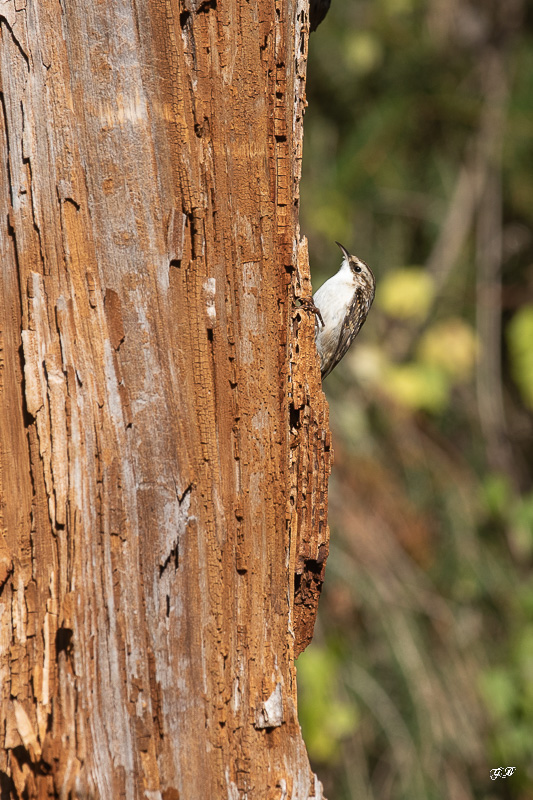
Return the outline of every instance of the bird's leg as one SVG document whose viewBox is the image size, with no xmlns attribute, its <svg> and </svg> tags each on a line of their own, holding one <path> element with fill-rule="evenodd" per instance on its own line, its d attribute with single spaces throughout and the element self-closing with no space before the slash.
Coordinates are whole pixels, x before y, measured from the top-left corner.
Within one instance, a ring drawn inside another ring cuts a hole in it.
<svg viewBox="0 0 533 800">
<path fill-rule="evenodd" d="M 313 313 L 317 319 L 321 322 L 322 327 L 326 327 L 324 322 L 319 308 L 315 304 L 312 297 L 307 297 L 305 298 L 299 298 L 300 303 L 300 307 L 309 312 Z"/>
</svg>

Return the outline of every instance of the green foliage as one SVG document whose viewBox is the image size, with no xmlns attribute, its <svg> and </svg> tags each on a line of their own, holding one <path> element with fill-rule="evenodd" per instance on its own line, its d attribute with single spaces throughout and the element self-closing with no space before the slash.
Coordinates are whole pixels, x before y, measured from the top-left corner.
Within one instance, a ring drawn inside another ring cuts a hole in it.
<svg viewBox="0 0 533 800">
<path fill-rule="evenodd" d="M 428 327 L 420 339 L 417 348 L 418 358 L 423 362 L 439 368 L 447 375 L 453 383 L 462 383 L 470 378 L 475 367 L 477 352 L 477 337 L 471 325 L 459 318 L 448 318 L 437 322 Z"/>
<path fill-rule="evenodd" d="M 512 373 L 515 381 L 522 394 L 524 401 L 530 409 L 533 409 L 533 305 L 524 305 L 516 313 L 507 327 L 507 332 L 511 362 Z"/>
<path fill-rule="evenodd" d="M 495 754 L 508 760 L 509 765 L 528 761 L 531 753 L 531 725 L 530 721 L 533 716 L 533 683 L 531 679 L 533 672 L 533 621 L 516 630 L 510 651 L 511 657 L 506 665 L 488 669 L 480 675 L 480 689 L 487 707 L 495 724 L 496 734 L 492 744 Z"/>
<path fill-rule="evenodd" d="M 355 705 L 342 700 L 339 693 L 338 670 L 337 660 L 332 650 L 313 648 L 304 653 L 298 660 L 299 718 L 310 756 L 318 761 L 334 763 L 338 760 L 340 753 L 340 744 L 343 739 L 357 728 L 358 714 Z"/>
<path fill-rule="evenodd" d="M 303 233 L 308 236 L 315 287 L 339 268 L 335 239 L 369 262 L 378 279 L 374 306 L 352 350 L 326 382 L 336 457 L 330 489 L 331 551 L 315 641 L 298 662 L 299 712 L 308 746 L 328 795 L 339 800 L 483 799 L 505 793 L 507 800 L 529 800 L 533 795 L 532 739 L 533 719 L 533 591 L 529 576 L 533 558 L 533 311 L 531 297 L 533 249 L 533 17 L 529 6 L 459 1 L 452 6 L 436 0 L 333 0 L 330 15 L 311 38 L 301 200 Z M 489 781 L 490 768 L 515 765 L 518 771 L 502 785 Z M 486 255 L 499 259 L 495 271 Z"/>
<path fill-rule="evenodd" d="M 449 391 L 449 384 L 443 371 L 437 367 L 429 364 L 412 362 L 399 365 L 391 365 L 386 373 L 386 390 L 396 402 L 405 407 L 413 410 L 420 409 L 436 412 L 442 411 L 448 403 Z"/>
<path fill-rule="evenodd" d="M 482 502 L 491 516 L 500 519 L 504 519 L 508 509 L 512 500 L 512 488 L 509 480 L 507 476 L 499 474 L 488 474 L 480 486 Z"/>
<path fill-rule="evenodd" d="M 488 670 L 480 676 L 480 686 L 485 703 L 488 709 L 496 721 L 504 720 L 515 713 L 519 702 L 518 688 L 513 677 L 508 669 L 499 667 Z"/>
<path fill-rule="evenodd" d="M 517 498 L 510 508 L 509 511 L 510 535 L 516 555 L 522 560 L 529 560 L 533 555 L 533 492 Z"/>
<path fill-rule="evenodd" d="M 434 286 L 430 275 L 421 268 L 410 268 L 408 269 L 397 269 L 386 274 L 381 281 L 377 298 L 377 305 L 382 308 L 384 312 L 394 318 L 402 320 L 421 320 L 425 319 L 432 305 L 434 297 Z"/>
</svg>

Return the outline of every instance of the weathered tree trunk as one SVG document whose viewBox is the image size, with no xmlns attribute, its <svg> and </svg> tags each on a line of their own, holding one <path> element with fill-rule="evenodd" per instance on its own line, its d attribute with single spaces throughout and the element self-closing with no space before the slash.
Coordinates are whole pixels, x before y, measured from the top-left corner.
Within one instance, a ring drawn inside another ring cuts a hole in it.
<svg viewBox="0 0 533 800">
<path fill-rule="evenodd" d="M 173 0 L 10 0 L 0 5 L 0 335 L 0 592 L 0 785 L 3 798 L 145 798 L 165 800 L 212 798 L 308 798 L 322 795 L 310 768 L 296 717 L 294 656 L 310 639 L 327 550 L 326 506 L 329 447 L 327 418 L 313 344 L 313 321 L 293 307 L 293 296 L 309 294 L 305 243 L 300 244 L 297 218 L 307 26 L 305 1 Z"/>
</svg>

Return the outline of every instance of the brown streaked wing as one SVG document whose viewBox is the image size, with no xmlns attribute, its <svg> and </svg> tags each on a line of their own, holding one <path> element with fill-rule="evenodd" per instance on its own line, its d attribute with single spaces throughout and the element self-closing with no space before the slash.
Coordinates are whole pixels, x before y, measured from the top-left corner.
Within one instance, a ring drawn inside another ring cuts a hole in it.
<svg viewBox="0 0 533 800">
<path fill-rule="evenodd" d="M 363 290 L 358 288 L 355 293 L 356 296 L 347 313 L 343 322 L 339 339 L 337 346 L 331 358 L 326 366 L 326 370 L 322 373 L 322 378 L 326 377 L 343 357 L 365 321 L 369 306 L 365 302 L 365 294 Z"/>
</svg>

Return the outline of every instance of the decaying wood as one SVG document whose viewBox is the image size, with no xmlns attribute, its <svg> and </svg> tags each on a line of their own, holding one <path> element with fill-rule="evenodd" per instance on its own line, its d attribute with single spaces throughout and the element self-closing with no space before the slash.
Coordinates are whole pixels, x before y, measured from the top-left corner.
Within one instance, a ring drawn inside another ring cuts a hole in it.
<svg viewBox="0 0 533 800">
<path fill-rule="evenodd" d="M 291 429 L 290 468 L 289 474 L 291 479 L 289 527 L 291 560 L 291 573 L 295 577 L 292 613 L 295 657 L 299 655 L 312 640 L 319 598 L 322 587 L 329 548 L 329 529 L 327 523 L 328 480 L 331 468 L 332 453 L 327 402 L 321 390 L 320 372 L 315 369 L 317 355 L 314 340 L 315 325 L 319 324 L 312 315 L 297 306 L 293 311 L 291 330 L 291 376 L 289 386 L 289 404 Z M 297 268 L 293 274 L 294 297 L 301 300 L 312 296 L 306 239 L 300 243 L 297 261 Z"/>
<path fill-rule="evenodd" d="M 305 0 L 239 1 L 115 0 L 105 3 L 9 0 L 0 5 L 0 393 L 0 738 L 0 788 L 5 798 L 146 798 L 164 800 L 229 797 L 320 798 L 322 788 L 310 769 L 296 714 L 294 656 L 310 638 L 327 544 L 326 507 L 329 442 L 311 321 L 292 303 L 307 275 L 305 244 L 300 244 L 297 215 L 308 22 Z"/>
</svg>

